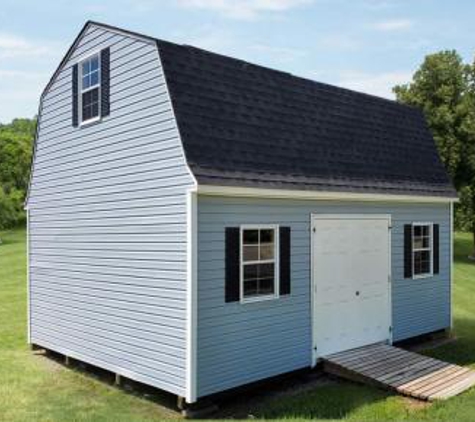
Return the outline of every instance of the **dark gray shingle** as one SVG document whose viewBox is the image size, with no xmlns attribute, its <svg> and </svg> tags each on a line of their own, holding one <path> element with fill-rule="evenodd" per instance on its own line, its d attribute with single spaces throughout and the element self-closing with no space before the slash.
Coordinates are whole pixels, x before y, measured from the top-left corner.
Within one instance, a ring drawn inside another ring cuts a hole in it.
<svg viewBox="0 0 475 422">
<path fill-rule="evenodd" d="M 312 81 L 195 48 L 162 41 L 157 41 L 189 164 L 199 183 L 206 184 L 296 189 L 384 193 L 445 196 L 456 196 L 455 191 L 439 158 L 431 135 L 420 111 L 388 100 Z"/>
</svg>

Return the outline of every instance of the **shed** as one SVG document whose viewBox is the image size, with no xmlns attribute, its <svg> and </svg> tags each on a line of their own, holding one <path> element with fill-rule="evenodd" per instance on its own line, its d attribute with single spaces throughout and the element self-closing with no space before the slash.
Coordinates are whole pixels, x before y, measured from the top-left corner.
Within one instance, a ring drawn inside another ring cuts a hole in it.
<svg viewBox="0 0 475 422">
<path fill-rule="evenodd" d="M 452 327 L 452 208 L 457 195 L 439 158 L 434 141 L 419 110 L 380 98 L 324 84 L 185 45 L 179 45 L 95 22 L 86 23 L 41 95 L 28 201 L 28 341 L 177 395 L 192 403 L 205 396 L 295 370 L 312 367 L 325 355 L 379 342 L 391 343 Z"/>
</svg>

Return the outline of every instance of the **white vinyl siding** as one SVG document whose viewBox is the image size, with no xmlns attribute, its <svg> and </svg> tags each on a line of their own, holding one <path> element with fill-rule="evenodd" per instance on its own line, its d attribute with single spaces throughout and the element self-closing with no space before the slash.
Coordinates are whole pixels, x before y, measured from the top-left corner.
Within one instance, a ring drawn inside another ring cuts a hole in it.
<svg viewBox="0 0 475 422">
<path fill-rule="evenodd" d="M 311 214 L 391 214 L 391 255 L 393 340 L 397 341 L 450 327 L 450 204 L 409 204 L 376 202 L 305 200 L 208 196 L 200 195 L 198 201 L 198 387 L 198 396 L 203 396 L 311 365 L 310 228 Z M 277 225 L 291 228 L 291 295 L 282 295 L 278 300 L 261 301 L 245 307 L 238 302 L 225 303 L 225 228 L 249 225 Z M 440 272 L 432 277 L 418 280 L 404 279 L 404 226 L 416 221 L 431 221 L 440 226 Z"/>
<path fill-rule="evenodd" d="M 186 395 L 187 254 L 187 192 L 193 181 L 186 164 L 156 45 L 91 25 L 43 98 L 39 115 L 39 131 L 29 201 L 31 342 L 182 396 Z M 72 65 L 106 47 L 110 47 L 110 116 L 100 124 L 74 128 L 71 119 Z"/>
</svg>

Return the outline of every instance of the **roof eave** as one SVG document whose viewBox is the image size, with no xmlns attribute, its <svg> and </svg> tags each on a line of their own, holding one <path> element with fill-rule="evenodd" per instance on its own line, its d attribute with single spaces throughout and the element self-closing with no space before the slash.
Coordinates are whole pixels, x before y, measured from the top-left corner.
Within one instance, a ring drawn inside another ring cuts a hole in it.
<svg viewBox="0 0 475 422">
<path fill-rule="evenodd" d="M 443 196 L 425 195 L 403 194 L 370 193 L 352 192 L 304 190 L 244 187 L 219 185 L 198 184 L 198 194 L 210 196 L 221 196 L 244 197 L 286 199 L 307 200 L 346 201 L 380 202 L 419 203 L 453 203 L 459 200 L 456 196 Z"/>
</svg>

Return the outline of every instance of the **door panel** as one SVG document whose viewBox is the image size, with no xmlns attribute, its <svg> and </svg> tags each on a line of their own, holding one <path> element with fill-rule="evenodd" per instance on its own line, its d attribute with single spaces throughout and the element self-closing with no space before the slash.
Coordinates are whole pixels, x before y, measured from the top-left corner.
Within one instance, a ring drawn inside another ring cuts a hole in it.
<svg viewBox="0 0 475 422">
<path fill-rule="evenodd" d="M 313 249 L 312 263 L 313 267 L 314 308 L 314 341 L 317 348 L 316 355 L 321 356 L 352 348 L 387 340 L 389 336 L 390 318 L 389 278 L 389 235 L 388 218 L 369 218 L 314 218 Z"/>
</svg>

